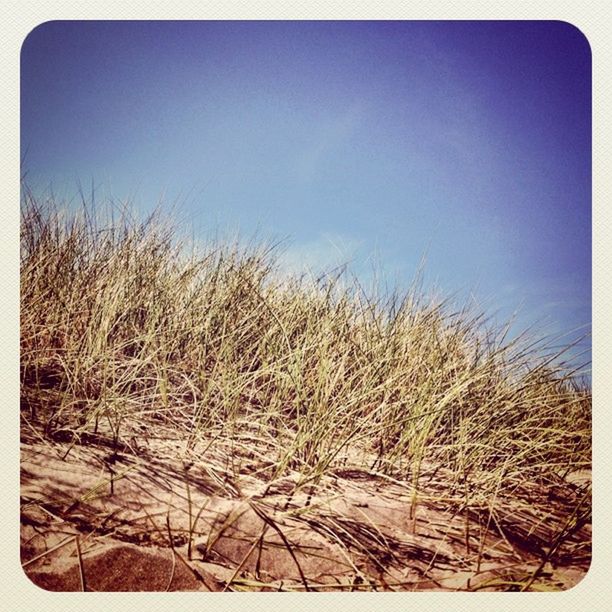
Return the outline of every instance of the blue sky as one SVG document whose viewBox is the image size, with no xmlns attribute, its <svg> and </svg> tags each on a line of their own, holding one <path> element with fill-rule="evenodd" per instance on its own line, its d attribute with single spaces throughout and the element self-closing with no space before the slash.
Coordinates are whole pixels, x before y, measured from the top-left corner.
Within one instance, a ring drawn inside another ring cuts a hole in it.
<svg viewBox="0 0 612 612">
<path fill-rule="evenodd" d="M 545 333 L 591 331 L 591 60 L 589 44 L 576 27 L 560 22 L 48 22 L 35 29 L 23 44 L 21 62 L 21 153 L 31 183 L 39 190 L 51 185 L 57 193 L 75 194 L 78 181 L 116 199 L 131 198 L 141 209 L 178 201 L 184 217 L 202 234 L 224 228 L 273 239 L 286 237 L 284 265 L 294 271 L 305 264 L 324 269 L 350 259 L 354 270 L 366 279 L 374 260 L 392 280 L 408 286 L 424 254 L 426 282 L 435 284 L 445 293 L 474 294 L 489 314 L 499 311 L 501 319 L 520 307 L 517 330 L 536 321 L 546 321 Z"/>
</svg>

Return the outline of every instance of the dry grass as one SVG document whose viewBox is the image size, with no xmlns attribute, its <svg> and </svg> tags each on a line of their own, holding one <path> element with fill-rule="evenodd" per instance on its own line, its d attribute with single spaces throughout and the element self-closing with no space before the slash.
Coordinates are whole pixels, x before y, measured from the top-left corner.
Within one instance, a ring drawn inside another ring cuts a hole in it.
<svg viewBox="0 0 612 612">
<path fill-rule="evenodd" d="M 145 470 L 150 458 L 144 449 L 157 442 L 165 444 L 165 458 L 179 458 L 186 467 L 195 464 L 215 475 L 226 498 L 249 499 L 264 528 L 247 547 L 252 555 L 270 533 L 295 557 L 276 516 L 256 505 L 283 494 L 278 511 L 292 514 L 345 552 L 350 566 L 352 551 L 360 551 L 376 567 L 388 567 L 408 544 L 394 541 L 363 519 L 340 520 L 317 505 L 342 472 L 398 483 L 409 492 L 401 507 L 416 528 L 419 512 L 442 506 L 461 522 L 459 537 L 477 570 L 487 559 L 490 534 L 495 533 L 515 549 L 534 555 L 537 563 L 479 588 L 530 589 L 540 586 L 549 564 L 588 564 L 590 541 L 579 535 L 590 520 L 590 486 L 572 484 L 572 475 L 591 468 L 591 391 L 574 370 L 543 342 L 524 335 L 508 341 L 508 328 L 492 329 L 481 314 L 423 294 L 419 281 L 406 293 L 373 298 L 346 271 L 321 278 L 288 278 L 279 273 L 274 249 L 263 246 L 212 245 L 198 252 L 181 244 L 174 229 L 157 214 L 140 222 L 127 210 L 108 206 L 103 214 L 86 205 L 71 214 L 52 201 L 39 202 L 24 188 L 21 231 L 21 396 L 22 440 L 57 444 L 66 458 L 80 445 L 107 447 L 113 456 L 130 455 Z M 205 511 L 192 503 L 189 480 L 185 478 L 189 544 Z M 242 576 L 239 563 L 224 584 L 267 588 L 263 581 Z M 392 588 L 393 579 L 362 577 L 345 588 Z M 295 587 L 310 589 L 308 578 L 302 574 Z"/>
</svg>

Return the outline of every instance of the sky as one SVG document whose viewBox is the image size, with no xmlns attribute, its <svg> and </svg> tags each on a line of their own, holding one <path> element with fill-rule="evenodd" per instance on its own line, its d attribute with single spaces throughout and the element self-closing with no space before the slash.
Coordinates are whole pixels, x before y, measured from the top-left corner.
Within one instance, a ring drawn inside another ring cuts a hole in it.
<svg viewBox="0 0 612 612">
<path fill-rule="evenodd" d="M 23 42 L 21 57 L 21 157 L 32 187 L 70 196 L 93 185 L 97 198 L 129 199 L 143 211 L 160 203 L 176 204 L 198 234 L 236 231 L 282 242 L 282 265 L 292 273 L 308 267 L 318 272 L 346 262 L 365 283 L 374 265 L 401 288 L 408 286 L 425 257 L 425 280 L 446 295 L 472 296 L 486 312 L 502 321 L 518 310 L 515 332 L 530 325 L 545 335 L 567 334 L 561 344 L 591 331 L 591 54 L 588 41 L 572 24 L 556 21 L 374 21 L 62 22 L 41 23 Z M 574 352 L 581 363 L 590 360 L 591 338 L 585 338 Z"/>
</svg>

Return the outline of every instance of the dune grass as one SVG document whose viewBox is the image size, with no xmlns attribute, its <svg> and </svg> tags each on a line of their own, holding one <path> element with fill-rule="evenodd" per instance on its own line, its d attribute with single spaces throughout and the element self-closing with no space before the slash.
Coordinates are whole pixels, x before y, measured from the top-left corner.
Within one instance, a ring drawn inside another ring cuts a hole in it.
<svg viewBox="0 0 612 612">
<path fill-rule="evenodd" d="M 281 274 L 275 249 L 266 245 L 211 244 L 195 249 L 182 242 L 175 228 L 158 213 L 139 221 L 127 207 L 85 205 L 71 212 L 53 200 L 41 201 L 24 188 L 21 215 L 21 399 L 22 427 L 43 438 L 81 443 L 104 438 L 137 454 L 140 440 L 165 435 L 174 437 L 186 454 L 223 446 L 235 482 L 248 469 L 269 485 L 295 473 L 294 491 L 313 491 L 323 477 L 349 465 L 411 483 L 413 493 L 410 511 L 414 515 L 437 467 L 443 468 L 448 493 L 463 498 L 467 532 L 477 515 L 479 526 L 495 522 L 494 501 L 512 495 L 527 483 L 562 481 L 567 475 L 591 466 L 591 391 L 572 366 L 562 361 L 563 351 L 525 333 L 509 340 L 508 327 L 492 328 L 482 313 L 424 293 L 417 279 L 408 291 L 369 295 L 345 269 L 319 278 Z"/>
</svg>

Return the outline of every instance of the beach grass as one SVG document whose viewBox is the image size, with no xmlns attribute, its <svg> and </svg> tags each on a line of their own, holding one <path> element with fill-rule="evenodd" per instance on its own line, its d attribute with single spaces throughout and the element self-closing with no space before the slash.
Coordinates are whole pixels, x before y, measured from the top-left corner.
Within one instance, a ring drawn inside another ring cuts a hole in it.
<svg viewBox="0 0 612 612">
<path fill-rule="evenodd" d="M 432 497 L 432 483 L 442 479 L 445 497 L 461 501 L 467 544 L 480 559 L 487 551 L 472 543 L 469 533 L 504 528 L 499 512 L 500 499 L 523 519 L 526 534 L 538 529 L 530 510 L 538 506 L 538 484 L 568 485 L 571 475 L 591 469 L 591 391 L 580 367 L 564 359 L 568 346 L 559 348 L 557 340 L 510 332 L 510 324 L 494 327 L 482 312 L 423 290 L 419 276 L 406 291 L 366 292 L 347 268 L 318 276 L 283 273 L 277 248 L 264 243 L 218 242 L 193 246 L 159 211 L 141 219 L 129 207 L 108 203 L 65 206 L 52 198 L 36 197 L 24 186 L 21 207 L 21 430 L 42 439 L 78 445 L 100 443 L 136 455 L 147 439 L 173 438 L 186 461 L 224 456 L 226 473 L 239 495 L 241 478 L 247 474 L 261 480 L 263 497 L 278 483 L 291 476 L 286 506 L 303 492 L 306 506 L 316 501 L 318 484 L 341 470 L 357 469 L 411 485 L 411 499 L 406 511 L 415 518 L 423 501 Z M 590 492 L 570 490 L 566 514 L 555 539 L 547 544 L 551 559 L 574 532 L 576 515 L 587 521 Z M 519 580 L 519 587 L 532 588 L 537 577 L 530 573 Z M 202 510 L 190 508 L 190 531 Z"/>
</svg>

